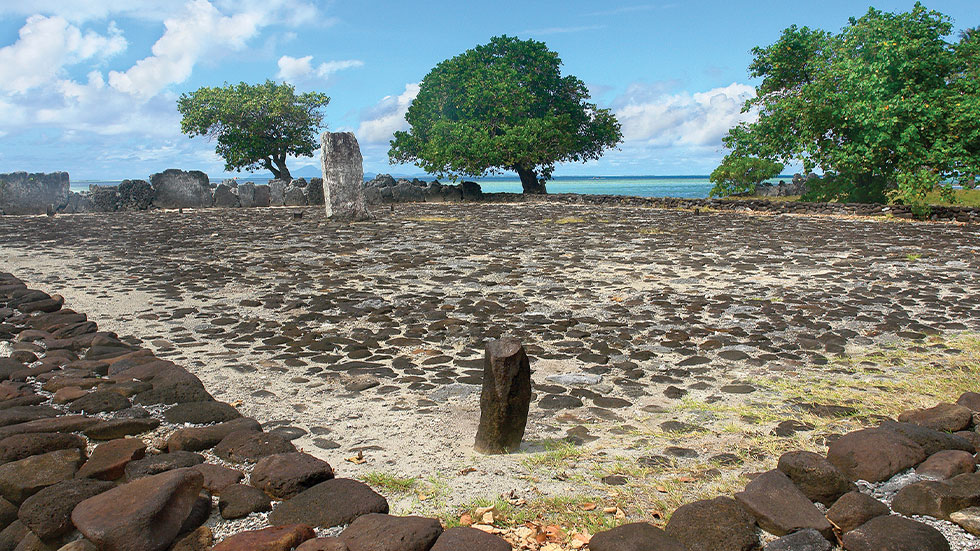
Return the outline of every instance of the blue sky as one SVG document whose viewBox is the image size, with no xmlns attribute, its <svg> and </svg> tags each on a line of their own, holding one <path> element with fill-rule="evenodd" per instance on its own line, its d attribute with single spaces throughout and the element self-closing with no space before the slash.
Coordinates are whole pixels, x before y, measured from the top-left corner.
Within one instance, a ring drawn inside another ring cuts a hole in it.
<svg viewBox="0 0 980 551">
<path fill-rule="evenodd" d="M 437 63 L 502 34 L 545 41 L 564 61 L 563 71 L 584 80 L 598 105 L 613 109 L 623 126 L 625 143 L 596 162 L 558 166 L 556 176 L 708 174 L 724 154 L 720 137 L 742 118 L 740 107 L 756 85 L 747 75 L 751 47 L 773 43 L 784 27 L 795 24 L 836 31 L 871 6 L 888 11 L 907 11 L 915 2 L 887 0 L 870 4 L 848 0 L 812 2 L 713 0 L 678 2 L 609 1 L 605 2 L 563 1 L 431 2 L 275 0 L 0 0 L 0 172 L 69 170 L 73 180 L 141 178 L 170 167 L 203 170 L 218 178 L 225 172 L 211 142 L 181 135 L 175 101 L 180 94 L 204 86 L 272 79 L 289 81 L 302 91 L 317 90 L 332 96 L 324 118 L 331 130 L 354 130 L 362 147 L 366 172 L 420 173 L 416 166 L 389 166 L 386 154 L 391 133 L 404 127 L 404 114 L 424 76 Z M 926 6 L 952 16 L 956 30 L 980 25 L 979 0 L 927 1 Z M 304 157 L 289 162 L 293 171 L 320 161 Z"/>
</svg>

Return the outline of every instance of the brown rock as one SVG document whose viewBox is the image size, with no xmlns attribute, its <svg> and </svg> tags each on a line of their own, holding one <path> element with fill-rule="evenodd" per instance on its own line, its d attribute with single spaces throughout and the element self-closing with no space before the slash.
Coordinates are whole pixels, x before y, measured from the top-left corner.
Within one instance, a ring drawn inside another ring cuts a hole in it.
<svg viewBox="0 0 980 551">
<path fill-rule="evenodd" d="M 95 545 L 87 540 L 83 539 L 79 539 L 81 540 L 76 540 L 65 545 L 58 549 L 58 551 L 99 551 Z"/>
<path fill-rule="evenodd" d="M 244 479 L 244 474 L 238 470 L 220 465 L 204 463 L 191 467 L 203 475 L 204 479 L 204 488 L 208 491 L 214 494 L 220 494 L 225 487 L 238 483 Z"/>
<path fill-rule="evenodd" d="M 270 455 L 261 459 L 256 465 L 251 475 L 251 484 L 264 491 L 270 496 L 277 499 L 289 499 L 303 491 L 327 480 L 334 478 L 333 470 L 327 462 L 301 452 Z"/>
<path fill-rule="evenodd" d="M 113 484 L 109 482 L 86 479 L 80 480 L 67 480 L 43 489 L 25 500 L 18 512 L 18 517 L 35 534 L 42 540 L 50 540 L 74 530 L 70 517 L 73 509 L 78 503 L 112 488 Z"/>
<path fill-rule="evenodd" d="M 362 515 L 372 513 L 388 513 L 388 502 L 365 484 L 355 480 L 335 478 L 319 484 L 301 493 L 289 500 L 278 504 L 269 515 L 269 522 L 274 525 L 297 524 L 305 524 L 327 528 L 347 524 Z"/>
<path fill-rule="evenodd" d="M 234 484 L 224 488 L 219 498 L 219 510 L 222 517 L 226 519 L 237 519 L 256 512 L 266 512 L 271 510 L 271 502 L 269 497 L 260 489 L 250 486 L 239 484 Z"/>
<path fill-rule="evenodd" d="M 685 546 L 656 527 L 648 523 L 640 522 L 638 523 L 625 524 L 613 529 L 595 534 L 591 539 L 589 546 L 590 551 L 686 551 Z"/>
<path fill-rule="evenodd" d="M 198 498 L 203 482 L 203 475 L 190 469 L 180 469 L 145 478 L 123 485 L 81 502 L 72 512 L 72 521 L 85 537 L 96 544 L 104 551 L 161 551 L 167 549 L 177 536 L 184 522 Z"/>
<path fill-rule="evenodd" d="M 304 542 L 315 537 L 313 529 L 309 525 L 296 524 L 290 525 L 276 526 L 259 530 L 243 532 L 227 538 L 213 548 L 213 551 L 289 551 Z"/>
<path fill-rule="evenodd" d="M 828 460 L 852 481 L 861 480 L 872 482 L 881 482 L 900 472 L 916 465 L 926 458 L 923 448 L 911 440 L 893 431 L 877 428 L 879 429 L 863 429 L 844 435 L 829 446 Z"/>
<path fill-rule="evenodd" d="M 344 544 L 343 540 L 336 538 L 317 538 L 304 541 L 295 551 L 349 551 L 348 547 Z M 471 549 L 471 551 L 481 551 L 478 549 Z M 509 545 L 505 551 L 510 551 Z"/>
<path fill-rule="evenodd" d="M 714 499 L 697 501 L 680 506 L 672 515 L 665 529 L 666 534 L 684 544 L 689 551 L 753 551 L 759 549 L 760 545 L 755 519 L 733 499 L 728 497 L 719 497 Z"/>
<path fill-rule="evenodd" d="M 486 345 L 481 403 L 481 416 L 474 447 L 479 453 L 496 454 L 512 452 L 519 448 L 525 431 L 531 395 L 531 385 L 529 360 L 523 347 L 517 339 L 512 337 L 504 337 L 498 340 L 489 340 Z"/>
<path fill-rule="evenodd" d="M 232 432 L 246 431 L 261 432 L 261 425 L 252 418 L 241 418 L 236 420 L 205 427 L 195 427 L 176 430 L 168 439 L 167 445 L 168 451 L 202 451 L 213 447 Z"/>
<path fill-rule="evenodd" d="M 850 481 L 832 464 L 822 456 L 808 451 L 796 451 L 782 454 L 776 467 L 790 478 L 808 499 L 830 506 L 841 496 L 857 489 L 854 483 Z"/>
<path fill-rule="evenodd" d="M 843 547 L 848 551 L 950 551 L 950 547 L 945 537 L 937 530 L 929 526 L 898 516 L 893 515 L 876 517 L 854 530 L 843 535 Z"/>
<path fill-rule="evenodd" d="M 916 473 L 924 477 L 939 480 L 946 480 L 962 474 L 975 472 L 976 464 L 973 455 L 967 452 L 958 450 L 943 450 L 932 455 L 916 468 Z"/>
<path fill-rule="evenodd" d="M 829 521 L 842 533 L 849 532 L 877 516 L 888 515 L 890 511 L 887 505 L 869 496 L 856 491 L 845 494 L 831 506 L 826 515 Z"/>
<path fill-rule="evenodd" d="M 879 428 L 896 432 L 920 445 L 927 456 L 946 449 L 952 449 L 966 451 L 973 453 L 977 450 L 970 440 L 957 435 L 910 423 L 901 423 L 893 421 L 883 421 Z"/>
<path fill-rule="evenodd" d="M 793 483 L 785 474 L 778 470 L 772 470 L 758 476 L 748 483 L 743 491 L 735 495 L 736 500 L 750 513 L 755 516 L 760 526 L 766 531 L 778 536 L 782 536 L 794 531 L 812 528 L 817 530 L 829 540 L 833 537 L 832 527 L 824 516 L 813 504 Z"/>
<path fill-rule="evenodd" d="M 0 463 L 5 463 L 62 449 L 74 448 L 80 450 L 86 450 L 86 441 L 81 437 L 73 434 L 51 433 L 42 433 L 38 434 L 22 434 L 10 436 L 0 441 Z"/>
<path fill-rule="evenodd" d="M 894 499 L 891 506 L 894 511 L 907 516 L 916 515 L 925 515 L 948 520 L 951 513 L 973 506 L 980 505 L 980 473 L 961 474 L 947 481 L 926 481 L 914 483 L 899 490 Z"/>
<path fill-rule="evenodd" d="M 2 498 L 0 498 L 0 530 L 5 528 L 18 519 L 18 508 L 17 506 Z"/>
<path fill-rule="evenodd" d="M 435 519 L 411 516 L 400 517 L 373 513 L 361 516 L 354 520 L 339 536 L 351 551 L 428 551 L 433 545 L 442 532 L 441 524 Z"/>
<path fill-rule="evenodd" d="M 213 401 L 189 402 L 178 404 L 167 410 L 164 414 L 167 421 L 174 424 L 204 424 L 226 422 L 241 417 L 239 412 L 228 403 Z"/>
<path fill-rule="evenodd" d="M 99 419 L 78 415 L 73 415 L 44 419 L 40 419 L 19 424 L 4 427 L 0 427 L 0 439 L 17 434 L 38 433 L 49 433 L 58 432 L 69 433 L 83 430 L 94 424 L 98 423 Z"/>
<path fill-rule="evenodd" d="M 444 531 L 438 538 L 430 551 L 455 551 L 459 550 L 472 551 L 511 551 L 511 545 L 501 537 L 484 532 L 480 530 L 468 527 L 455 527 Z M 316 551 L 315 549 L 303 550 L 296 551 Z M 329 547 L 322 551 L 331 551 Z M 343 548 L 336 551 L 344 551 Z"/>
<path fill-rule="evenodd" d="M 156 429 L 160 423 L 159 419 L 151 418 L 119 418 L 102 421 L 85 430 L 84 434 L 91 439 L 96 440 L 111 440 L 142 434 Z"/>
<path fill-rule="evenodd" d="M 72 478 L 80 465 L 85 459 L 79 449 L 71 448 L 51 452 L 0 465 L 0 495 L 15 504 L 21 503 L 27 498 L 44 488 Z"/>
<path fill-rule="evenodd" d="M 153 455 L 128 463 L 125 468 L 126 478 L 131 481 L 135 479 L 158 474 L 166 471 L 197 466 L 204 462 L 204 457 L 196 453 L 184 451 L 179 451 L 162 454 Z"/>
<path fill-rule="evenodd" d="M 980 393 L 972 392 L 966 392 L 957 399 L 956 404 L 966 407 L 974 412 L 980 412 Z"/>
<path fill-rule="evenodd" d="M 907 422 L 946 432 L 955 432 L 968 428 L 972 422 L 972 412 L 969 408 L 956 404 L 942 403 L 931 408 L 906 411 L 899 416 L 899 422 Z"/>
<path fill-rule="evenodd" d="M 233 462 L 254 462 L 266 456 L 283 453 L 297 452 L 293 444 L 286 438 L 277 434 L 248 431 L 237 431 L 229 434 L 214 447 L 214 454 L 221 458 Z"/>
<path fill-rule="evenodd" d="M 132 405 L 128 399 L 116 393 L 106 390 L 97 390 L 86 395 L 71 402 L 68 407 L 69 410 L 76 413 L 99 413 L 116 411 L 128 408 Z"/>
<path fill-rule="evenodd" d="M 0 532 L 0 550 L 7 550 L 11 551 L 15 550 L 17 545 L 28 535 L 29 529 L 21 521 L 16 520 Z"/>
<path fill-rule="evenodd" d="M 61 388 L 54 393 L 52 401 L 57 404 L 65 404 L 85 396 L 88 392 L 78 387 L 69 386 Z"/>
<path fill-rule="evenodd" d="M 190 533 L 177 539 L 168 551 L 209 551 L 213 542 L 213 535 L 210 529 L 206 526 L 201 526 Z"/>
<path fill-rule="evenodd" d="M 88 461 L 81 467 L 76 476 L 80 478 L 92 478 L 102 480 L 115 480 L 121 478 L 125 472 L 126 465 L 132 461 L 144 458 L 146 447 L 142 440 L 133 438 L 122 438 L 98 444 Z"/>
</svg>

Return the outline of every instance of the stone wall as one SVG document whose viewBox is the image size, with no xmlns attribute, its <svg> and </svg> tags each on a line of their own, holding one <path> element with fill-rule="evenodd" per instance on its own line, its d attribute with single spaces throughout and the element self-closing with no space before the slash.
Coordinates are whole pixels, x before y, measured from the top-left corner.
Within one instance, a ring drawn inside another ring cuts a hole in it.
<svg viewBox="0 0 980 551">
<path fill-rule="evenodd" d="M 43 214 L 61 209 L 68 204 L 69 184 L 69 176 L 67 172 L 39 173 L 14 172 L 7 174 L 0 174 L 0 214 L 20 215 Z"/>
</svg>

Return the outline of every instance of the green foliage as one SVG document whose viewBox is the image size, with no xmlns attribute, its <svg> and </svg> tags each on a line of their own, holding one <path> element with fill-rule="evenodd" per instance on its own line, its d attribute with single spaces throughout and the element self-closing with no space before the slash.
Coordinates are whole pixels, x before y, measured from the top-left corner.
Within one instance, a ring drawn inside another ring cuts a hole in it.
<svg viewBox="0 0 980 551">
<path fill-rule="evenodd" d="M 728 155 L 724 159 L 721 165 L 712 172 L 709 178 L 714 185 L 710 193 L 710 197 L 736 195 L 754 190 L 755 186 L 768 179 L 778 176 L 785 166 L 780 163 L 754 157 L 747 157 Z"/>
<path fill-rule="evenodd" d="M 291 178 L 286 165 L 286 156 L 312 156 L 318 145 L 318 134 L 322 124 L 323 114 L 320 110 L 330 102 L 325 94 L 313 92 L 296 95 L 293 86 L 286 83 L 280 84 L 267 80 L 264 84 L 252 85 L 243 83 L 221 87 L 204 87 L 178 98 L 178 111 L 182 114 L 181 130 L 192 138 L 201 134 L 217 141 L 216 151 L 226 162 L 225 169 L 229 171 L 268 169 L 278 178 Z"/>
<path fill-rule="evenodd" d="M 966 179 L 980 171 L 980 129 L 976 123 L 980 114 L 980 68 L 980 36 L 974 31 L 966 32 L 956 44 L 945 40 L 953 28 L 948 17 L 917 4 L 910 12 L 897 14 L 871 9 L 861 19 L 852 19 L 839 34 L 793 26 L 786 29 L 775 44 L 754 50 L 750 76 L 763 78 L 756 97 L 746 102 L 745 111 L 759 112 L 758 121 L 735 126 L 724 140 L 734 155 L 802 162 L 807 173 L 816 168 L 837 177 L 813 182 L 808 200 L 883 202 L 894 192 L 907 196 L 912 186 L 929 186 L 948 179 Z M 923 169 L 933 172 L 939 179 L 917 177 Z M 900 175 L 905 175 L 904 190 L 899 190 Z"/>
<path fill-rule="evenodd" d="M 585 83 L 573 76 L 561 77 L 559 57 L 541 42 L 502 36 L 438 64 L 422 81 L 419 93 L 406 114 L 410 129 L 406 132 L 396 132 L 388 155 L 392 162 L 410 162 L 439 177 L 479 176 L 508 170 L 519 172 L 526 192 L 544 192 L 544 182 L 549 179 L 557 162 L 586 161 L 599 158 L 604 149 L 613 147 L 622 141 L 620 126 L 611 112 L 588 102 L 589 96 Z"/>
</svg>

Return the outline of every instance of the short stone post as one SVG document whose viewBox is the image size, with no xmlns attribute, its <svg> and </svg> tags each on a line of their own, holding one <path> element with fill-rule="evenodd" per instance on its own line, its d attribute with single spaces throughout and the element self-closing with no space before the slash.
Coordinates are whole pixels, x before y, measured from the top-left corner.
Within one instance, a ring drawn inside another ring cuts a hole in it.
<svg viewBox="0 0 980 551">
<path fill-rule="evenodd" d="M 518 339 L 511 337 L 502 337 L 501 339 L 489 341 L 486 346 L 481 404 L 481 417 L 474 446 L 476 451 L 487 454 L 498 454 L 512 452 L 519 448 L 525 431 L 531 395 L 531 385 L 529 361 L 527 354 Z"/>
<path fill-rule="evenodd" d="M 349 132 L 332 133 L 324 132 L 321 137 L 321 160 L 325 209 L 328 218 L 345 221 L 354 221 L 370 219 L 370 214 L 367 209 L 363 189 L 363 162 L 358 143 L 353 133 Z"/>
</svg>

